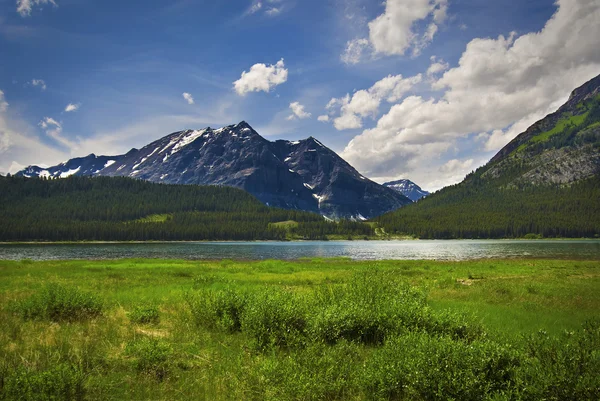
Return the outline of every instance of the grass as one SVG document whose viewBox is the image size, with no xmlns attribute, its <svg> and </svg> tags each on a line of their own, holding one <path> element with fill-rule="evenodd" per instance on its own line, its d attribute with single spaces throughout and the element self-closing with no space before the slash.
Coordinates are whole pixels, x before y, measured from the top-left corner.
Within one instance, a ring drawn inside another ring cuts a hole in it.
<svg viewBox="0 0 600 401">
<path fill-rule="evenodd" d="M 199 261 L 153 260 L 0 262 L 0 399 L 191 399 L 344 400 L 377 399 L 420 400 L 451 399 L 477 400 L 598 399 L 600 395 L 600 322 L 600 261 L 578 260 L 482 260 L 465 262 L 399 261 L 356 262 L 341 258 L 288 261 Z"/>
</svg>

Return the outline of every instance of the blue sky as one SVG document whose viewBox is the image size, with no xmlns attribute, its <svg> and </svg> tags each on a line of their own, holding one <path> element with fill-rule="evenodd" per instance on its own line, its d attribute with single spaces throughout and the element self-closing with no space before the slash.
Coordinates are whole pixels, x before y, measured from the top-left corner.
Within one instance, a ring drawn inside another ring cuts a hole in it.
<svg viewBox="0 0 600 401">
<path fill-rule="evenodd" d="M 172 132 L 188 128 L 217 127 L 246 120 L 267 139 L 299 139 L 313 135 L 343 156 L 361 172 L 378 181 L 406 177 L 431 190 L 459 181 L 464 175 L 489 159 L 496 151 L 526 127 L 565 100 L 571 90 L 600 72 L 598 49 L 600 6 L 595 0 L 527 0 L 390 0 L 386 2 L 361 0 L 125 1 L 59 0 L 0 0 L 0 172 L 8 172 L 30 164 L 52 165 L 74 156 L 123 153 L 132 147 L 139 147 Z M 563 35 L 569 26 L 584 28 Z"/>
</svg>

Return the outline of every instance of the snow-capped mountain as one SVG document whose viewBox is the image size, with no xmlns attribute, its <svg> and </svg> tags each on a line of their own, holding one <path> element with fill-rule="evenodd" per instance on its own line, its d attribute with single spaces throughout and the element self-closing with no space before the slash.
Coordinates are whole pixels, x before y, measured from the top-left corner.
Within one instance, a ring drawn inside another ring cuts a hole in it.
<svg viewBox="0 0 600 401">
<path fill-rule="evenodd" d="M 407 179 L 403 179 L 384 183 L 383 185 L 396 191 L 404 195 L 410 199 L 414 202 L 420 199 L 429 195 L 429 192 L 421 189 L 418 185 L 411 181 Z"/>
<path fill-rule="evenodd" d="M 410 200 L 398 192 L 376 183 L 363 176 L 334 152 L 312 137 L 297 142 L 283 141 L 270 142 L 259 135 L 250 125 L 243 121 L 238 124 L 217 129 L 187 130 L 170 134 L 139 149 L 132 149 L 127 154 L 116 156 L 97 156 L 93 154 L 83 158 L 72 159 L 57 166 L 44 169 L 36 166 L 30 166 L 16 174 L 28 177 L 42 176 L 59 178 L 71 175 L 102 176 L 125 176 L 157 182 L 176 184 L 224 185 L 245 189 L 264 203 L 272 206 L 318 212 L 329 218 L 368 219 L 408 204 Z"/>
</svg>

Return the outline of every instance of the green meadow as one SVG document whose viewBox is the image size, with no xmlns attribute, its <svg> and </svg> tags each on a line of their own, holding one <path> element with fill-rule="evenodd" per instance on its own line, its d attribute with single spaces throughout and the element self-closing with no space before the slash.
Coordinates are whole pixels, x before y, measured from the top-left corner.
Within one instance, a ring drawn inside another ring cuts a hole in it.
<svg viewBox="0 0 600 401">
<path fill-rule="evenodd" d="M 187 400 L 191 399 L 238 400 L 599 400 L 600 392 L 600 261 L 572 260 L 483 260 L 460 262 L 416 261 L 353 261 L 346 259 L 302 259 L 294 261 L 194 261 L 141 259 L 106 261 L 0 261 L 0 400 Z"/>
</svg>

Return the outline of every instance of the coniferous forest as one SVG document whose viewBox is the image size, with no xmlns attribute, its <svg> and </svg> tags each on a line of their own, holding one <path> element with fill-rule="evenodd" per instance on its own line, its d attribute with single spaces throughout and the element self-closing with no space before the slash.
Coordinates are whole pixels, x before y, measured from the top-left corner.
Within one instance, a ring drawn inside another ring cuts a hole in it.
<svg viewBox="0 0 600 401">
<path fill-rule="evenodd" d="M 437 238 L 441 239 L 460 238 L 518 238 L 529 237 L 562 238 L 598 237 L 600 233 L 600 178 L 596 177 L 570 186 L 526 186 L 511 189 L 501 188 L 484 181 L 475 173 L 468 177 L 465 183 L 448 187 L 435 194 L 416 203 L 379 217 L 375 221 L 389 234 L 407 234 L 426 239 Z"/>
<path fill-rule="evenodd" d="M 0 241 L 118 241 L 151 240 L 283 240 L 291 238 L 324 239 L 332 235 L 349 237 L 371 235 L 373 230 L 368 224 L 351 222 L 336 223 L 327 221 L 320 215 L 303 211 L 272 208 L 264 205 L 247 192 L 229 187 L 185 185 L 166 185 L 119 177 L 101 177 L 93 178 L 73 176 L 65 179 L 32 179 L 16 177 L 0 177 Z M 293 222 L 293 224 L 276 224 L 281 222 Z"/>
</svg>

